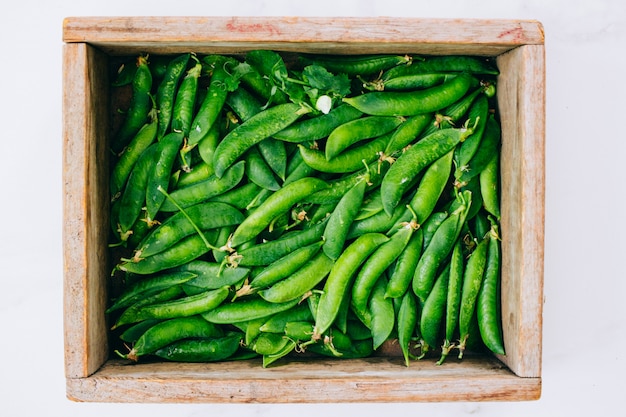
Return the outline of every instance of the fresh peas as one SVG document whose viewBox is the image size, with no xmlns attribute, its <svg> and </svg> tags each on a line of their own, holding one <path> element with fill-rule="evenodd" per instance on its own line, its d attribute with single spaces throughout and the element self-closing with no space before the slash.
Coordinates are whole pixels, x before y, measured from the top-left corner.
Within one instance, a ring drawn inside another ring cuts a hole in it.
<svg viewBox="0 0 626 417">
<path fill-rule="evenodd" d="M 499 302 L 500 256 L 500 130 L 494 83 L 497 69 L 489 59 L 470 57 L 420 57 L 393 55 L 329 56 L 255 50 L 239 55 L 189 53 L 155 58 L 127 68 L 112 88 L 127 84 L 129 104 L 122 123 L 137 130 L 123 139 L 111 131 L 111 251 L 114 284 L 107 313 L 129 352 L 119 356 L 135 361 L 147 355 L 154 361 L 201 362 L 262 358 L 263 368 L 306 352 L 331 358 L 365 358 L 398 342 L 405 365 L 441 352 L 439 366 L 452 350 L 504 354 Z M 152 73 L 149 89 L 145 69 Z"/>
<path fill-rule="evenodd" d="M 344 102 L 348 103 L 360 111 L 366 114 L 380 116 L 412 116 L 420 114 L 432 112 L 445 107 L 455 102 L 467 92 L 471 85 L 472 81 L 472 76 L 465 74 L 461 74 L 440 85 L 423 90 L 419 90 L 410 92 L 372 92 L 349 98 L 344 98 Z"/>
</svg>

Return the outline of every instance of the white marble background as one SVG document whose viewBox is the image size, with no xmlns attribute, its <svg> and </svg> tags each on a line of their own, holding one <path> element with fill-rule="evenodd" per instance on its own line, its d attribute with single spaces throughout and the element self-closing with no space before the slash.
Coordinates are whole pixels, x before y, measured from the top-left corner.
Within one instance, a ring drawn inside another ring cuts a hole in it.
<svg viewBox="0 0 626 417">
<path fill-rule="evenodd" d="M 4 416 L 133 416 L 274 416 L 352 415 L 503 416 L 549 416 L 624 415 L 626 404 L 624 376 L 626 372 L 626 315 L 623 304 L 626 294 L 625 253 L 626 207 L 624 179 L 626 91 L 626 2 L 622 0 L 550 0 L 470 1 L 456 0 L 414 1 L 406 0 L 362 1 L 234 0 L 217 2 L 185 0 L 171 2 L 112 0 L 98 2 L 71 0 L 44 1 L 22 0 L 3 7 L 0 35 L 3 44 L 0 71 L 0 222 L 0 413 Z M 543 394 L 540 401 L 517 403 L 359 404 L 289 405 L 137 405 L 72 403 L 65 398 L 62 333 L 61 162 L 61 19 L 71 15 L 265 15 L 459 17 L 537 19 L 545 25 L 547 56 L 547 172 L 545 293 L 543 355 Z"/>
</svg>

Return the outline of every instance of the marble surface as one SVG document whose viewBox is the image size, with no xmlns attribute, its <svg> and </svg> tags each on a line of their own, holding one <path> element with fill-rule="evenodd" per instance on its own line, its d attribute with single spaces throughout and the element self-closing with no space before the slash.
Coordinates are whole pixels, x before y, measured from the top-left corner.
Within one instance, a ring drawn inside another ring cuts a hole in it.
<svg viewBox="0 0 626 417">
<path fill-rule="evenodd" d="M 625 376 L 626 315 L 623 306 L 626 283 L 624 268 L 626 222 L 623 171 L 626 142 L 622 127 L 626 100 L 626 54 L 626 1 L 614 0 L 410 1 L 356 1 L 242 1 L 216 2 L 181 0 L 171 2 L 111 0 L 96 3 L 72 0 L 44 1 L 17 1 L 2 16 L 3 61 L 0 70 L 1 113 L 0 174 L 2 185 L 0 212 L 0 298 L 0 359 L 0 402 L 3 416 L 172 416 L 301 416 L 350 414 L 354 415 L 503 416 L 566 416 L 605 415 L 626 409 Z M 539 401 L 516 403 L 359 404 L 257 405 L 137 405 L 72 403 L 66 399 L 63 370 L 62 251 L 61 58 L 63 17 L 91 15 L 260 15 L 458 17 L 536 19 L 544 24 L 546 38 L 547 88 L 545 292 L 543 351 L 543 395 Z"/>
</svg>

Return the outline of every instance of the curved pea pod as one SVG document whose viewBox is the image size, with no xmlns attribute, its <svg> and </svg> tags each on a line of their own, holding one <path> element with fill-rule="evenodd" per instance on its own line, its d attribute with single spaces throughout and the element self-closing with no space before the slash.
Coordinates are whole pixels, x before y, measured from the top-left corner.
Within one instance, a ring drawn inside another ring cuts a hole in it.
<svg viewBox="0 0 626 417">
<path fill-rule="evenodd" d="M 143 334 L 138 339 L 128 354 L 122 356 L 133 361 L 137 361 L 141 357 L 150 354 L 163 347 L 182 339 L 195 338 L 208 338 L 223 334 L 222 331 L 218 326 L 203 319 L 199 316 L 193 316 L 170 319 L 160 322 L 151 327 Z"/>
<path fill-rule="evenodd" d="M 391 335 L 395 326 L 396 320 L 393 300 L 384 296 L 385 290 L 387 286 L 387 280 L 385 275 L 381 274 L 373 287 L 368 303 L 368 313 L 371 317 L 370 324 L 374 350 L 378 349 Z"/>
<path fill-rule="evenodd" d="M 440 211 L 431 214 L 426 221 L 422 224 L 420 229 L 423 231 L 423 243 L 422 250 L 425 250 L 429 245 L 435 233 L 443 221 L 449 216 L 449 212 L 445 211 Z"/>
<path fill-rule="evenodd" d="M 300 247 L 280 258 L 261 270 L 258 274 L 254 276 L 250 282 L 249 287 L 246 291 L 256 292 L 256 290 L 266 288 L 295 273 L 318 253 L 323 242 L 321 240 L 312 244 Z"/>
<path fill-rule="evenodd" d="M 275 191 L 279 189 L 280 185 L 274 173 L 260 153 L 256 145 L 248 149 L 244 155 L 245 165 L 245 170 L 248 180 L 254 183 L 260 187 L 271 191 Z"/>
<path fill-rule="evenodd" d="M 227 226 L 236 225 L 242 222 L 244 217 L 240 211 L 225 203 L 215 202 L 207 202 L 197 204 L 187 208 L 184 212 L 178 212 L 169 217 L 158 226 L 150 232 L 148 236 L 144 239 L 135 251 L 135 258 L 151 256 L 168 248 L 182 239 L 192 234 L 197 233 L 197 228 L 201 230 L 205 230 Z"/>
<path fill-rule="evenodd" d="M 189 262 L 174 269 L 176 271 L 186 272 L 195 274 L 197 276 L 181 284 L 186 294 L 191 295 L 208 290 L 218 289 L 225 286 L 231 286 L 242 281 L 249 275 L 250 271 L 248 268 L 239 267 L 233 268 L 223 268 L 222 264 L 197 259 Z"/>
<path fill-rule="evenodd" d="M 441 356 L 437 364 L 441 365 L 452 349 L 457 346 L 452 342 L 457 329 L 461 296 L 461 292 L 463 280 L 463 276 L 465 265 L 464 255 L 462 247 L 461 239 L 457 239 L 451 257 L 449 267 L 448 287 L 446 297 L 446 304 L 444 334 L 444 339 L 442 347 Z"/>
<path fill-rule="evenodd" d="M 241 85 L 227 95 L 225 103 L 238 116 L 241 121 L 245 121 L 262 110 L 262 105 L 252 93 L 245 87 Z"/>
<path fill-rule="evenodd" d="M 460 234 L 468 212 L 471 206 L 471 202 L 465 202 L 446 218 L 437 229 L 428 245 L 424 250 L 416 267 L 413 280 L 413 290 L 423 304 L 426 300 L 433 286 L 437 271 L 452 250 L 454 245 Z M 467 199 L 467 194 L 462 198 Z"/>
<path fill-rule="evenodd" d="M 467 73 L 481 75 L 498 75 L 499 71 L 493 62 L 489 60 L 465 55 L 446 55 L 444 56 L 430 56 L 418 61 L 414 61 L 411 66 L 400 66 L 390 69 L 383 74 L 382 79 L 384 80 L 403 75 L 433 73 Z"/>
<path fill-rule="evenodd" d="M 156 159 L 148 180 L 146 187 L 146 215 L 148 222 L 154 221 L 166 197 L 160 190 L 167 190 L 177 153 L 181 147 L 183 142 L 183 135 L 180 133 L 173 132 L 163 137 L 157 144 Z"/>
<path fill-rule="evenodd" d="M 474 123 L 473 133 L 466 137 L 462 144 L 460 144 L 455 153 L 455 165 L 456 163 L 455 177 L 459 178 L 463 172 L 467 169 L 470 161 L 476 152 L 480 145 L 487 122 L 489 114 L 489 104 L 486 95 L 480 95 L 474 102 L 469 110 L 468 119 Z"/>
<path fill-rule="evenodd" d="M 440 345 L 441 326 L 445 315 L 445 311 L 450 273 L 450 264 L 448 263 L 438 276 L 431 291 L 423 304 L 420 322 L 420 333 L 425 343 L 430 346 L 436 346 Z"/>
<path fill-rule="evenodd" d="M 467 182 L 474 177 L 479 175 L 488 165 L 495 155 L 499 154 L 500 148 L 501 131 L 500 126 L 493 115 L 489 115 L 481 141 L 476 151 L 465 167 L 455 173 L 459 182 Z"/>
<path fill-rule="evenodd" d="M 163 320 L 180 317 L 188 317 L 200 314 L 215 308 L 226 300 L 230 292 L 229 287 L 225 286 L 218 289 L 204 291 L 204 292 L 171 300 L 149 304 L 136 309 L 132 315 L 125 317 L 125 322 L 118 321 L 117 325 L 133 323 L 149 319 L 159 319 Z"/>
<path fill-rule="evenodd" d="M 208 200 L 234 188 L 240 183 L 244 176 L 245 170 L 245 161 L 240 161 L 227 169 L 221 178 L 214 175 L 204 181 L 199 182 L 186 187 L 175 190 L 170 193 L 171 199 L 167 199 L 161 206 L 160 210 L 164 212 L 173 212 L 179 210 L 179 206 L 185 208 Z M 173 199 L 176 203 L 172 202 Z"/>
<path fill-rule="evenodd" d="M 321 248 L 329 258 L 335 260 L 339 257 L 344 247 L 349 229 L 361 206 L 367 184 L 367 180 L 363 179 L 358 182 L 347 192 L 346 192 L 330 215 L 328 219 L 324 233 L 324 242 Z"/>
<path fill-rule="evenodd" d="M 389 298 L 398 298 L 406 294 L 413 278 L 414 272 L 422 252 L 423 238 L 423 232 L 420 227 L 412 233 L 409 240 L 404 248 L 397 258 L 395 266 L 389 278 L 385 296 Z"/>
<path fill-rule="evenodd" d="M 392 229 L 399 222 L 406 217 L 407 213 L 410 214 L 409 210 L 404 206 L 398 205 L 394 211 L 393 215 L 389 215 L 383 210 L 369 217 L 353 222 L 348 233 L 347 239 L 353 239 L 365 233 L 386 233 Z"/>
<path fill-rule="evenodd" d="M 481 196 L 482 196 L 483 206 L 487 212 L 494 216 L 499 221 L 501 217 L 500 207 L 499 166 L 500 159 L 497 153 L 482 171 L 481 171 L 479 179 Z"/>
<path fill-rule="evenodd" d="M 330 160 L 351 146 L 359 142 L 381 136 L 390 132 L 403 123 L 406 119 L 402 117 L 374 116 L 366 116 L 344 123 L 333 130 L 326 139 L 325 148 L 325 155 L 327 160 Z"/>
<path fill-rule="evenodd" d="M 240 266 L 265 266 L 270 264 L 301 247 L 319 242 L 322 238 L 326 222 L 322 221 L 310 228 L 302 230 L 295 230 L 288 232 L 278 239 L 255 245 L 237 252 L 237 261 Z"/>
<path fill-rule="evenodd" d="M 209 322 L 219 324 L 230 324 L 244 322 L 268 317 L 291 308 L 298 304 L 299 300 L 297 299 L 282 303 L 275 303 L 267 301 L 259 297 L 249 297 L 235 300 L 234 302 L 225 303 L 210 311 L 202 314 L 202 317 Z"/>
<path fill-rule="evenodd" d="M 288 98 L 284 91 L 275 87 L 271 81 L 274 76 L 274 71 L 286 70 L 284 61 L 281 56 L 277 52 L 269 50 L 258 49 L 247 52 L 245 56 L 245 62 L 250 65 L 251 69 L 242 77 L 242 81 L 252 89 L 254 93 L 267 100 L 266 107 L 270 104 L 277 104 L 287 102 Z"/>
<path fill-rule="evenodd" d="M 369 83 L 369 89 L 379 91 L 409 91 L 430 88 L 441 84 L 451 79 L 456 75 L 442 72 L 440 73 L 422 73 L 398 75 L 394 77 L 387 76 Z"/>
<path fill-rule="evenodd" d="M 174 342 L 155 351 L 154 355 L 166 360 L 177 362 L 195 362 L 199 363 L 206 362 L 215 362 L 227 359 L 234 355 L 239 349 L 242 339 L 242 334 L 238 332 L 232 332 L 221 337 L 206 338 L 186 339 Z"/>
<path fill-rule="evenodd" d="M 134 324 L 143 321 L 137 318 L 140 310 L 146 306 L 159 303 L 168 302 L 184 295 L 184 292 L 178 284 L 159 291 L 155 293 L 149 293 L 125 309 L 120 315 L 111 329 L 114 330 L 122 326 L 129 324 Z"/>
<path fill-rule="evenodd" d="M 326 159 L 324 152 L 316 149 L 311 149 L 301 144 L 297 145 L 304 160 L 309 166 L 318 171 L 328 173 L 350 173 L 361 169 L 364 163 L 369 164 L 378 159 L 381 153 L 386 147 L 391 135 L 388 133 L 372 140 L 355 147 L 347 150 L 336 156 L 330 161 Z"/>
<path fill-rule="evenodd" d="M 137 259 L 123 259 L 115 268 L 127 272 L 143 275 L 151 274 L 180 266 L 197 258 L 209 252 L 212 248 L 204 236 L 197 234 L 193 234 L 181 240 L 175 244 L 162 251 L 151 256 Z"/>
<path fill-rule="evenodd" d="M 395 130 L 388 143 L 384 151 L 385 155 L 389 156 L 403 149 L 415 141 L 424 130 L 430 124 L 433 119 L 432 113 L 424 113 L 426 114 L 421 114 L 410 117 Z"/>
<path fill-rule="evenodd" d="M 126 241 L 133 232 L 132 228 L 139 217 L 146 200 L 146 188 L 148 183 L 151 170 L 154 165 L 157 148 L 158 143 L 153 143 L 144 151 L 135 164 L 129 176 L 127 184 L 121 197 L 119 202 L 118 221 L 118 231 L 122 241 Z"/>
<path fill-rule="evenodd" d="M 472 83 L 473 77 L 467 74 L 460 74 L 450 80 L 440 85 L 426 89 L 407 92 L 370 92 L 355 96 L 343 98 L 343 100 L 365 114 L 380 116 L 410 116 L 437 111 L 455 102 L 466 94 Z"/>
<path fill-rule="evenodd" d="M 214 156 L 214 166 L 217 177 L 221 177 L 227 168 L 233 164 L 245 151 L 257 143 L 273 135 L 293 123 L 309 111 L 298 104 L 290 103 L 285 103 L 271 107 L 256 114 L 228 133 L 217 146 Z"/>
<path fill-rule="evenodd" d="M 177 271 L 173 272 L 169 272 L 148 277 L 142 279 L 131 285 L 125 288 L 119 296 L 115 298 L 111 306 L 105 312 L 110 313 L 119 309 L 127 307 L 144 297 L 149 293 L 154 293 L 170 287 L 182 284 L 196 277 L 196 273 L 184 271 Z"/>
<path fill-rule="evenodd" d="M 306 293 L 314 288 L 327 276 L 331 269 L 334 262 L 322 252 L 321 251 L 292 274 L 284 279 L 277 282 L 268 288 L 263 290 L 259 291 L 259 295 L 267 301 L 275 303 L 284 303 L 294 300 L 300 300 Z"/>
<path fill-rule="evenodd" d="M 416 192 L 409 203 L 418 224 L 423 224 L 432 213 L 440 199 L 441 195 L 448 184 L 451 175 L 453 156 L 453 149 L 426 168 L 417 188 Z"/>
<path fill-rule="evenodd" d="M 157 131 L 157 122 L 156 111 L 153 111 L 148 122 L 143 126 L 124 149 L 116 163 L 111 174 L 110 187 L 111 200 L 114 201 L 119 198 L 130 175 L 135 164 L 142 154 L 155 140 Z"/>
<path fill-rule="evenodd" d="M 286 329 L 288 324 L 294 322 L 308 322 L 312 331 L 312 322 L 313 318 L 310 309 L 306 303 L 301 303 L 288 310 L 276 314 L 270 317 L 259 327 L 262 332 L 280 333 L 284 333 L 289 336 Z"/>
<path fill-rule="evenodd" d="M 342 254 L 335 262 L 331 269 L 324 285 L 323 289 L 315 315 L 315 335 L 317 337 L 327 331 L 334 322 L 339 312 L 344 296 L 350 289 L 353 278 L 357 270 L 361 265 L 374 250 L 383 243 L 389 240 L 388 236 L 378 233 L 371 233 L 362 235 L 348 245 Z"/>
<path fill-rule="evenodd" d="M 235 247 L 254 238 L 272 222 L 279 214 L 287 212 L 293 205 L 303 200 L 305 196 L 328 186 L 326 182 L 320 179 L 312 177 L 306 177 L 286 185 L 268 197 L 260 206 L 244 219 L 244 220 L 235 230 L 231 239 L 231 246 Z"/>
<path fill-rule="evenodd" d="M 412 63 L 413 59 L 410 55 L 405 55 L 381 54 L 371 55 L 367 54 L 363 55 L 334 55 L 318 54 L 314 55 L 310 54 L 301 54 L 299 58 L 300 65 L 319 65 L 336 74 L 345 74 L 351 76 L 365 76 L 372 75 L 399 65 L 407 65 Z"/>
<path fill-rule="evenodd" d="M 462 357 L 470 335 L 471 324 L 474 319 L 478 294 L 483 280 L 487 261 L 487 257 L 489 238 L 480 240 L 468 258 L 465 267 L 463 278 L 461 301 L 459 313 L 459 359 L 463 358 Z"/>
<path fill-rule="evenodd" d="M 132 344 L 136 343 L 140 336 L 151 327 L 162 321 L 154 319 L 155 320 L 145 320 L 141 322 L 131 325 L 120 334 L 120 339 L 125 342 Z"/>
<path fill-rule="evenodd" d="M 370 326 L 372 318 L 368 310 L 368 303 L 373 289 L 377 284 L 378 280 L 399 256 L 407 245 L 415 229 L 413 225 L 408 224 L 395 232 L 388 241 L 381 244 L 367 259 L 362 266 L 356 277 L 352 286 L 351 299 L 351 309 L 355 314 L 366 326 Z M 385 286 L 387 281 L 385 278 Z"/>
<path fill-rule="evenodd" d="M 213 61 L 211 67 L 212 71 L 207 92 L 194 114 L 193 118 L 190 123 L 187 146 L 192 147 L 199 143 L 203 138 L 210 131 L 217 120 L 226 100 L 228 93 L 228 89 L 226 88 L 225 81 L 229 76 L 226 67 L 228 60 L 224 57 L 215 55 L 210 57 Z"/>
<path fill-rule="evenodd" d="M 296 349 L 297 343 L 294 341 L 284 337 L 285 340 L 278 349 L 274 349 L 272 353 L 264 354 L 263 357 L 262 364 L 263 368 L 266 368 L 281 358 L 283 358 Z"/>
<path fill-rule="evenodd" d="M 197 95 L 198 81 L 202 71 L 202 64 L 193 56 L 196 62 L 185 74 L 181 82 L 174 100 L 174 105 L 172 113 L 171 128 L 173 132 L 181 132 L 185 137 L 189 136 L 191 125 L 193 118 Z"/>
<path fill-rule="evenodd" d="M 410 351 L 410 347 L 411 339 L 414 333 L 415 328 L 418 323 L 418 307 L 417 302 L 413 293 L 407 290 L 401 297 L 400 305 L 398 310 L 397 319 L 398 342 L 400 346 L 405 362 L 405 366 L 409 367 L 409 363 L 413 356 Z"/>
<path fill-rule="evenodd" d="M 500 242 L 497 230 L 497 226 L 494 224 L 491 230 L 488 239 L 487 260 L 483 280 L 477 298 L 476 310 L 479 330 L 482 340 L 487 348 L 496 354 L 505 355 L 503 340 L 500 313 L 500 307 L 499 296 L 501 255 Z"/>
<path fill-rule="evenodd" d="M 150 94 L 153 80 L 146 55 L 137 57 L 136 69 L 133 77 L 132 86 L 132 96 L 122 124 L 114 136 L 111 148 L 116 153 L 122 150 L 127 144 L 137 133 L 145 123 L 147 119 L 152 106 L 152 99 Z"/>
<path fill-rule="evenodd" d="M 286 176 L 287 160 L 288 160 L 287 153 L 287 149 L 284 143 L 271 137 L 270 137 L 263 140 L 256 145 L 261 155 L 267 164 L 280 180 L 284 181 Z"/>
<path fill-rule="evenodd" d="M 179 82 L 186 69 L 190 57 L 190 53 L 185 53 L 174 58 L 168 63 L 164 77 L 159 83 L 155 97 L 155 101 L 158 112 L 158 125 L 157 136 L 159 139 L 165 136 L 170 127 L 172 116 L 174 99 Z"/>
<path fill-rule="evenodd" d="M 282 141 L 294 143 L 299 143 L 319 140 L 328 137 L 333 130 L 339 126 L 353 120 L 357 119 L 364 114 L 348 104 L 342 104 L 332 109 L 329 113 L 303 120 L 299 120 L 288 127 L 274 134 L 273 137 Z"/>
<path fill-rule="evenodd" d="M 240 210 L 245 210 L 248 206 L 257 196 L 262 189 L 257 185 L 251 182 L 249 182 L 238 186 L 219 195 L 210 198 L 208 201 L 215 202 L 220 202 L 228 204 Z"/>
<path fill-rule="evenodd" d="M 402 153 L 392 165 L 382 181 L 381 188 L 383 203 L 386 212 L 391 215 L 411 182 L 420 172 L 432 163 L 445 155 L 472 133 L 472 128 L 460 128 L 458 129 L 446 129 L 438 131 L 422 139 Z"/>
</svg>

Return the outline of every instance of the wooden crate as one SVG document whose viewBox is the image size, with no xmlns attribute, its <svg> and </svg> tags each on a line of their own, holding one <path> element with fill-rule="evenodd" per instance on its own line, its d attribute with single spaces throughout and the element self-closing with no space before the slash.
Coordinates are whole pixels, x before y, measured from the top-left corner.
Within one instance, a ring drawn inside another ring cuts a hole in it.
<svg viewBox="0 0 626 417">
<path fill-rule="evenodd" d="M 77 17 L 64 20 L 63 125 L 64 165 L 64 295 L 65 369 L 68 398 L 77 401 L 112 402 L 256 402 L 260 403 L 470 401 L 518 401 L 539 399 L 541 392 L 542 301 L 543 293 L 545 89 L 544 39 L 541 23 L 533 21 L 497 20 L 451 20 L 394 18 L 206 17 Z M 437 366 L 433 361 L 416 361 L 406 368 L 399 357 L 381 356 L 359 360 L 297 360 L 286 365 L 263 369 L 258 361 L 203 364 L 151 363 L 130 365 L 109 356 L 108 328 L 104 312 L 107 299 L 108 171 L 107 148 L 109 117 L 109 61 L 116 57 L 144 52 L 166 54 L 190 51 L 201 53 L 238 53 L 260 48 L 272 50 L 350 54 L 365 53 L 460 54 L 498 57 L 498 100 L 502 126 L 502 232 L 503 236 L 502 313 L 507 356 L 471 357 Z"/>
</svg>

